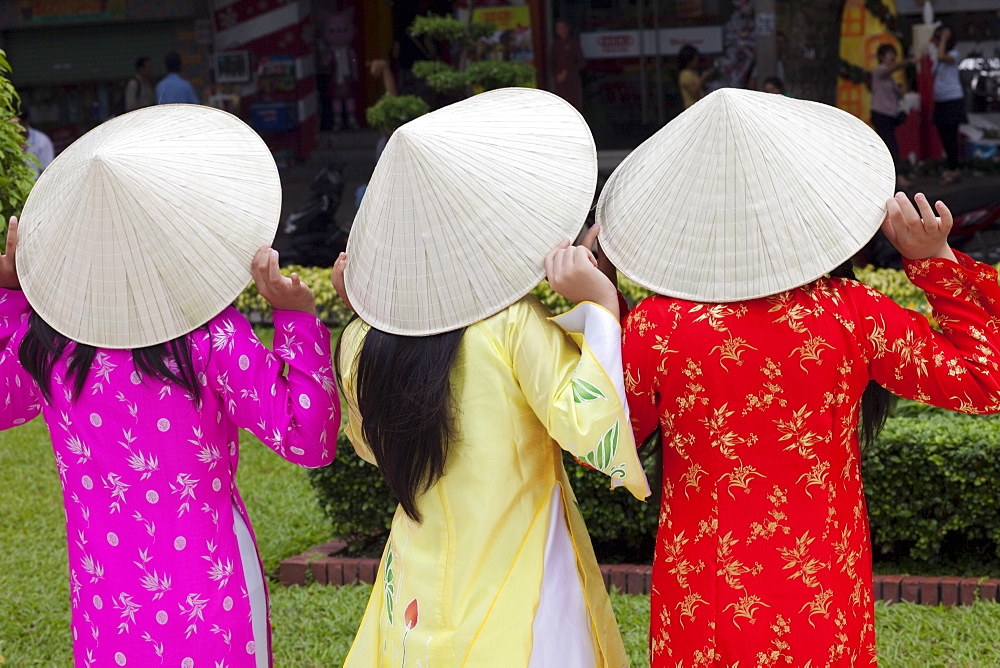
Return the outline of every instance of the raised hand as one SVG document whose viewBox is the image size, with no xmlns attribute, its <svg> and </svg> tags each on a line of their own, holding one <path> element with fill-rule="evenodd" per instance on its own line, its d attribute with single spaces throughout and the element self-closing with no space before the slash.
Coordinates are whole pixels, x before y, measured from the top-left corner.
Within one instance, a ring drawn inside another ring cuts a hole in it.
<svg viewBox="0 0 1000 668">
<path fill-rule="evenodd" d="M 347 253 L 341 252 L 333 265 L 331 281 L 338 295 L 347 307 L 353 312 L 354 309 L 347 295 L 344 274 L 345 273 L 348 259 Z"/>
<path fill-rule="evenodd" d="M 617 291 L 611 280 L 599 269 L 587 243 L 593 244 L 599 229 L 596 224 L 584 238 L 579 246 L 571 246 L 569 239 L 565 240 L 545 257 L 544 264 L 548 281 L 554 291 L 574 303 L 590 301 L 600 305 L 619 318 Z"/>
<path fill-rule="evenodd" d="M 252 266 L 252 275 L 259 292 L 270 304 L 275 309 L 296 311 L 317 314 L 313 292 L 306 284 L 302 282 L 295 272 L 289 277 L 282 276 L 279 269 L 279 253 L 268 246 L 263 246 L 256 253 Z"/>
<path fill-rule="evenodd" d="M 602 228 L 598 224 L 591 225 L 591 227 L 580 241 L 579 245 L 592 250 L 596 244 L 599 257 L 596 261 L 596 265 L 609 279 L 616 288 L 618 280 L 616 267 L 602 250 L 598 236 Z"/>
<path fill-rule="evenodd" d="M 932 258 L 940 258 L 958 261 L 948 243 L 948 235 L 951 231 L 953 220 L 951 212 L 942 201 L 936 201 L 935 207 L 940 217 L 936 215 L 925 195 L 921 193 L 915 194 L 916 209 L 904 193 L 900 192 L 893 198 L 887 200 L 887 215 L 882 224 L 882 230 L 890 242 L 905 258 L 913 260 Z"/>
<path fill-rule="evenodd" d="M 18 221 L 17 217 L 12 216 L 9 221 L 5 253 L 0 256 L 0 288 L 20 290 L 20 285 L 16 270 L 16 252 Z"/>
</svg>

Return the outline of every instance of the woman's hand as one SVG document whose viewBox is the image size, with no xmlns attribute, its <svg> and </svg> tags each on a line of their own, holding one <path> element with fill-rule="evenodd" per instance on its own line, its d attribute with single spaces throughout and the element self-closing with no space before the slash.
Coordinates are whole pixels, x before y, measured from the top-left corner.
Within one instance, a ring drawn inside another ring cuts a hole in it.
<svg viewBox="0 0 1000 668">
<path fill-rule="evenodd" d="M 347 253 L 341 252 L 338 257 L 333 266 L 331 280 L 336 292 L 348 309 L 354 312 L 354 309 L 347 295 L 344 274 L 345 273 L 348 259 Z"/>
<path fill-rule="evenodd" d="M 18 221 L 17 217 L 12 216 L 9 221 L 6 244 L 5 254 L 0 255 L 0 288 L 19 290 L 21 288 L 16 270 L 16 252 Z"/>
<path fill-rule="evenodd" d="M 900 192 L 894 198 L 887 200 L 887 215 L 882 224 L 882 231 L 895 248 L 906 258 L 912 260 L 939 258 L 957 261 L 955 256 L 947 241 L 953 222 L 952 213 L 942 201 L 935 202 L 935 207 L 940 216 L 936 216 L 924 194 L 918 193 L 914 198 L 917 204 L 916 209 L 904 193 Z"/>
<path fill-rule="evenodd" d="M 279 253 L 268 246 L 263 246 L 257 251 L 252 266 L 252 275 L 259 292 L 274 309 L 282 310 L 299 311 L 316 315 L 315 299 L 312 290 L 293 272 L 289 278 L 282 275 L 279 269 Z"/>
<path fill-rule="evenodd" d="M 598 264 L 590 250 L 599 232 L 599 226 L 594 225 L 578 246 L 571 246 L 569 240 L 565 240 L 546 256 L 544 263 L 548 281 L 553 290 L 568 300 L 575 303 L 590 301 L 603 307 L 620 320 L 617 290 L 611 280 L 598 268 Z"/>
</svg>

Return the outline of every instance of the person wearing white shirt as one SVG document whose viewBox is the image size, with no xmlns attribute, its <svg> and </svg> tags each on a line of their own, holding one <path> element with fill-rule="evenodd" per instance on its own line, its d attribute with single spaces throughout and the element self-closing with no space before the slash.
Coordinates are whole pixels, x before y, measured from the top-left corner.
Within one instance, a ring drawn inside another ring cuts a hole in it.
<svg viewBox="0 0 1000 668">
<path fill-rule="evenodd" d="M 156 105 L 155 86 L 153 79 L 153 62 L 150 57 L 140 56 L 136 61 L 135 67 L 136 75 L 126 83 L 124 112 L 128 112 L 145 107 Z"/>
<path fill-rule="evenodd" d="M 958 64 L 960 56 L 956 47 L 956 37 L 948 26 L 939 26 L 935 31 L 931 40 L 932 48 L 930 53 L 933 61 L 934 87 L 934 105 L 932 121 L 937 129 L 947 157 L 947 170 L 942 174 L 941 184 L 948 185 L 960 179 L 959 160 L 959 125 L 968 122 L 965 105 L 965 97 L 959 74 Z"/>
<path fill-rule="evenodd" d="M 23 107 L 19 118 L 21 123 L 25 130 L 27 140 L 25 151 L 34 155 L 38 159 L 38 164 L 29 161 L 29 163 L 36 171 L 36 177 L 54 160 L 54 148 L 51 139 L 44 133 L 32 127 L 30 123 L 29 111 Z"/>
</svg>

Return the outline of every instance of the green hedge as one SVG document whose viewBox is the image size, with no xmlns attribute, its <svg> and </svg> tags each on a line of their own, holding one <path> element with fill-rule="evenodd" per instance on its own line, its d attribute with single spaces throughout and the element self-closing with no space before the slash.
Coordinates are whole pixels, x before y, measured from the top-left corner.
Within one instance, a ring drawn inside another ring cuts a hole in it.
<svg viewBox="0 0 1000 668">
<path fill-rule="evenodd" d="M 935 559 L 940 555 L 945 541 L 969 544 L 986 541 L 992 543 L 994 554 L 1000 558 L 1000 422 L 996 416 L 974 416 L 949 413 L 940 409 L 912 404 L 898 412 L 911 417 L 890 417 L 877 445 L 863 457 L 863 468 L 873 540 L 879 553 L 925 560 Z"/>
<path fill-rule="evenodd" d="M 350 553 L 380 553 L 397 504 L 377 468 L 369 464 L 356 455 L 348 439 L 342 432 L 338 438 L 337 460 L 330 466 L 306 470 L 319 499 L 319 504 L 330 523 L 331 535 L 347 539 Z M 623 488 L 610 491 L 608 477 L 578 464 L 568 455 L 564 455 L 564 465 L 593 542 L 607 552 L 617 549 L 632 552 L 650 545 L 657 526 L 658 508 L 655 504 L 642 504 Z"/>
<path fill-rule="evenodd" d="M 876 557 L 889 554 L 925 561 L 939 558 L 945 536 L 959 543 L 990 541 L 1000 558 L 1000 424 L 996 417 L 960 415 L 912 404 L 900 410 L 918 417 L 891 417 L 877 444 L 863 456 L 863 469 Z M 333 535 L 347 538 L 354 553 L 382 545 L 396 505 L 378 470 L 357 457 L 345 436 L 338 439 L 338 459 L 332 466 L 308 471 Z M 563 461 L 593 542 L 602 556 L 648 561 L 657 524 L 658 506 L 653 496 L 650 503 L 639 503 L 623 489 L 609 490 L 606 476 L 576 464 L 567 454 Z"/>
<path fill-rule="evenodd" d="M 285 269 L 285 273 L 296 272 L 314 291 L 320 316 L 328 325 L 336 327 L 345 325 L 352 314 L 342 303 L 332 287 L 329 268 L 290 266 Z M 930 310 L 922 291 L 911 284 L 901 270 L 865 268 L 856 271 L 860 280 L 874 287 L 905 307 L 917 310 L 929 316 Z M 251 283 L 235 301 L 234 306 L 249 317 L 253 323 L 266 324 L 271 322 L 271 308 Z M 555 313 L 563 313 L 572 305 L 550 289 L 547 283 L 543 282 L 531 292 Z M 648 290 L 619 275 L 619 288 L 625 298 L 633 304 L 652 293 Z"/>
<path fill-rule="evenodd" d="M 863 459 L 873 538 L 879 552 L 926 560 L 940 553 L 946 536 L 971 541 L 993 541 L 992 549 L 1000 550 L 1000 454 L 998 422 L 990 417 L 964 416 L 910 402 L 901 402 L 879 441 Z M 349 538 L 354 553 L 381 544 L 396 505 L 377 470 L 356 457 L 349 442 L 341 435 L 339 442 L 340 454 L 335 465 L 309 473 L 334 536 Z M 608 491 L 605 476 L 583 468 L 566 456 L 566 468 L 597 550 L 606 554 L 644 551 L 654 537 L 658 510 L 655 503 L 640 504 L 622 490 Z M 858 278 L 908 308 L 913 308 L 931 317 L 924 294 L 909 282 L 902 271 L 870 268 L 857 270 Z M 331 287 L 329 269 L 292 267 L 316 294 L 320 316 L 333 327 L 343 326 L 351 316 Z M 235 304 L 255 322 L 270 322 L 270 309 L 251 284 Z M 544 282 L 532 292 L 555 313 L 563 312 L 571 306 Z M 627 300 L 637 302 L 650 292 L 621 277 L 620 288 Z"/>
</svg>

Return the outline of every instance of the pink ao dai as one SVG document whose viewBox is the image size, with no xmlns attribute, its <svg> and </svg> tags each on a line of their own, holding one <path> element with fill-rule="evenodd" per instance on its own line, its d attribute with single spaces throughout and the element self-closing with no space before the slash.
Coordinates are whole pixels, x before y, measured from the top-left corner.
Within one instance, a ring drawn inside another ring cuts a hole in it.
<svg viewBox="0 0 1000 668">
<path fill-rule="evenodd" d="M 134 370 L 130 350 L 99 349 L 82 394 L 74 401 L 65 378 L 65 358 L 53 369 L 51 405 L 47 404 L 18 359 L 17 348 L 26 331 L 29 308 L 21 292 L 0 289 L 0 430 L 19 425 L 42 413 L 50 432 L 66 510 L 75 664 L 81 666 L 257 667 L 271 663 L 264 580 L 248 517 L 235 483 L 239 452 L 237 427 L 246 428 L 286 460 L 312 468 L 332 462 L 341 412 L 331 366 L 329 331 L 314 315 L 284 311 L 275 312 L 275 351 L 271 353 L 259 342 L 243 315 L 230 307 L 188 337 L 201 388 L 199 403 L 176 386 L 141 378 Z"/>
</svg>

